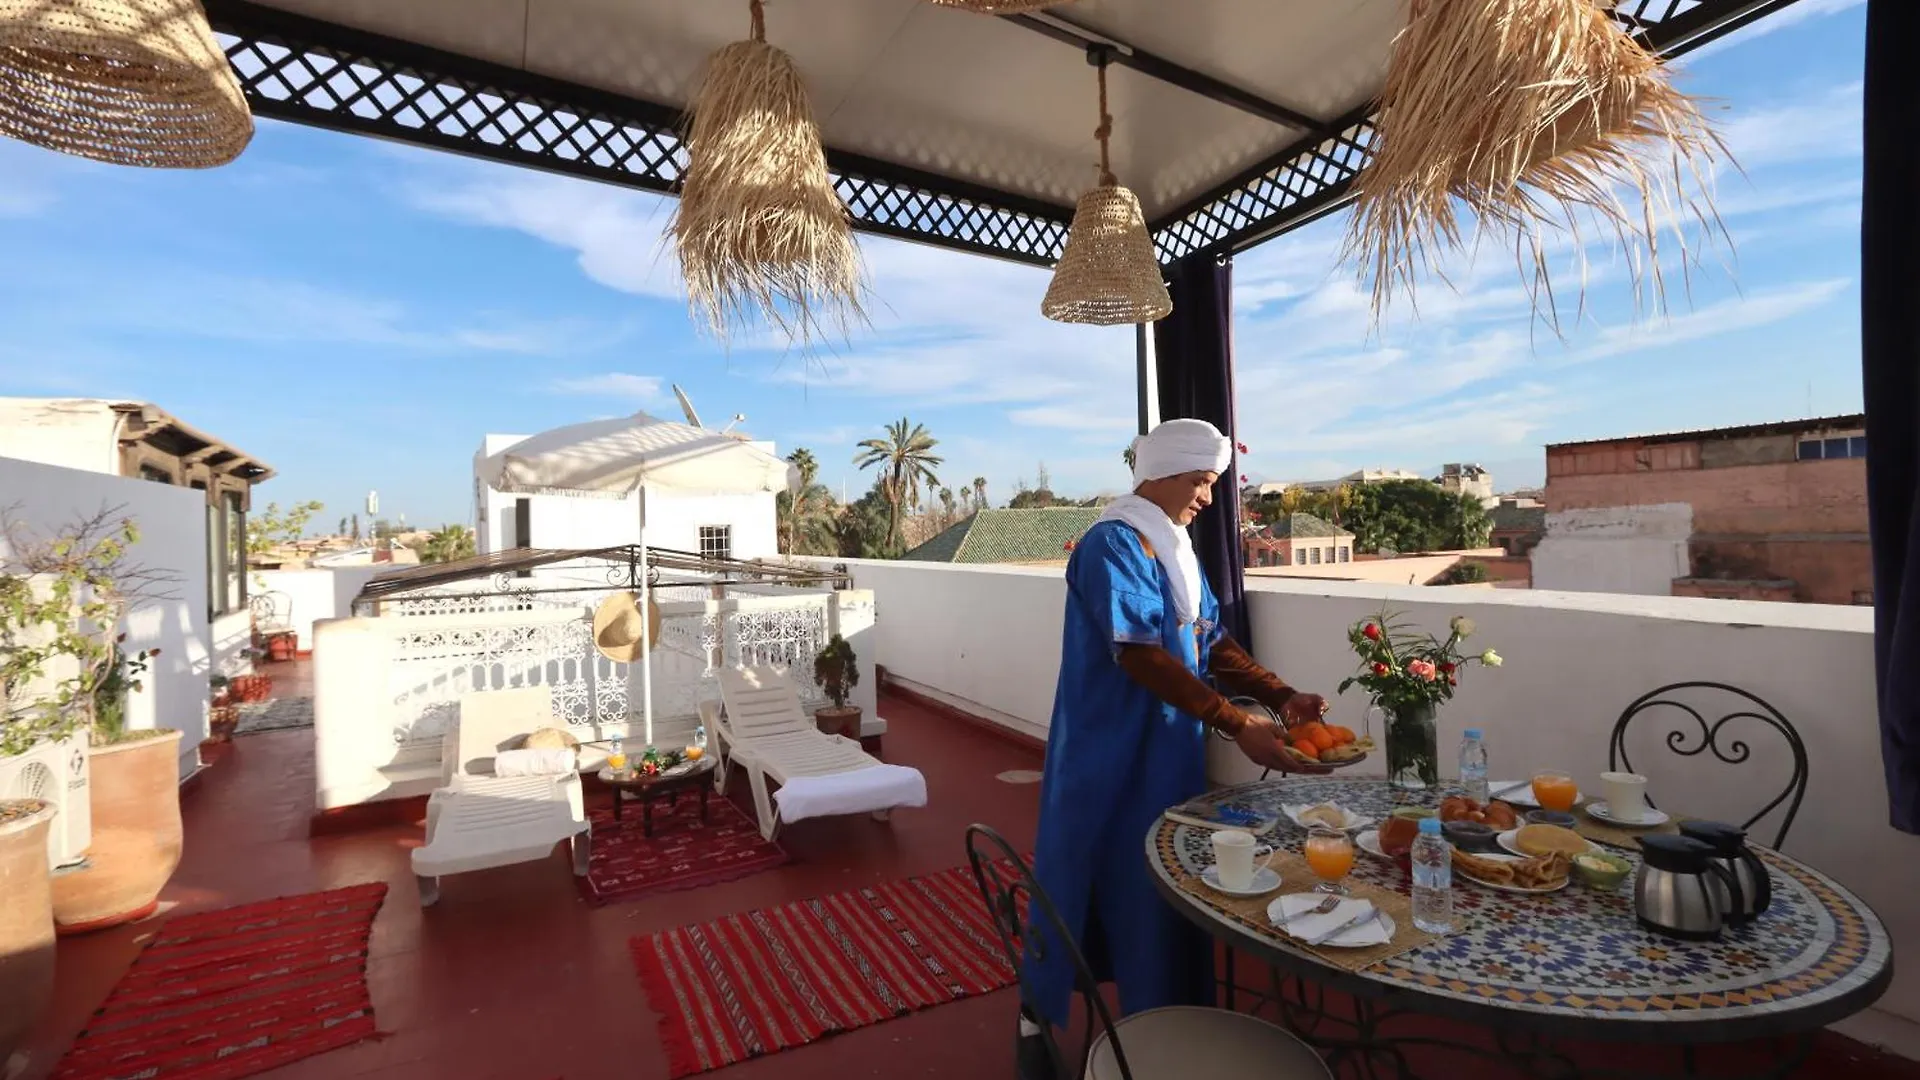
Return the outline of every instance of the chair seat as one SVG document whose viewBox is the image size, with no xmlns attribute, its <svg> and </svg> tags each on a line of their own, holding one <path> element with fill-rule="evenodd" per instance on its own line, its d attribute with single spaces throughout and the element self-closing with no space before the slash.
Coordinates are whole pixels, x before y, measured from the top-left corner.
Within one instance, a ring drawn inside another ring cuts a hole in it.
<svg viewBox="0 0 1920 1080">
<path fill-rule="evenodd" d="M 1117 1020 L 1115 1027 L 1133 1080 L 1155 1080 L 1196 1076 L 1257 1076 L 1269 1080 L 1331 1080 L 1333 1073 L 1308 1045 L 1280 1027 L 1259 1018 L 1222 1009 L 1202 1007 L 1170 1007 L 1142 1012 Z M 1109 1037 L 1104 1034 L 1093 1044 L 1084 1080 L 1122 1080 L 1123 1076 Z"/>
</svg>

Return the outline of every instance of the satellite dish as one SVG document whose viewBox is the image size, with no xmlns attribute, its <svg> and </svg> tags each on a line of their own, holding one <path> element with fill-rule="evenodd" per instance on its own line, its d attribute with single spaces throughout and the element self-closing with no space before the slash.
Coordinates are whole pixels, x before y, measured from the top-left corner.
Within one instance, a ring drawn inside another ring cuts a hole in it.
<svg viewBox="0 0 1920 1080">
<path fill-rule="evenodd" d="M 681 388 L 672 384 L 671 388 L 682 409 L 687 422 L 692 427 L 699 428 L 703 426 L 690 400 Z"/>
</svg>

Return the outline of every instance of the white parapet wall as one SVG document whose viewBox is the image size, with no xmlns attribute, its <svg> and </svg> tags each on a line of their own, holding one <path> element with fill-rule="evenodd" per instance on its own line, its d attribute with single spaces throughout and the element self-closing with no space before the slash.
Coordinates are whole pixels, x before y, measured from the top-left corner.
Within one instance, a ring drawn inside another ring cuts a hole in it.
<svg viewBox="0 0 1920 1080">
<path fill-rule="evenodd" d="M 1294 685 L 1334 700 L 1333 719 L 1360 729 L 1369 710 L 1357 691 L 1337 697 L 1334 689 L 1355 667 L 1345 636 L 1351 623 L 1387 607 L 1441 636 L 1453 615 L 1466 615 L 1478 624 L 1470 645 L 1496 648 L 1505 662 L 1496 671 L 1470 667 L 1440 722 L 1442 776 L 1456 776 L 1455 751 L 1463 728 L 1476 724 L 1487 734 L 1496 779 L 1523 778 L 1542 767 L 1568 768 L 1588 787 L 1606 767 L 1609 735 L 1620 712 L 1639 695 L 1672 683 L 1705 679 L 1737 686 L 1770 702 L 1794 725 L 1807 745 L 1810 785 L 1785 849 L 1844 882 L 1874 906 L 1893 934 L 1897 952 L 1920 951 L 1920 839 L 1891 829 L 1875 706 L 1872 613 L 1868 608 L 1537 591 L 1437 589 L 1267 578 L 1250 584 L 1249 603 L 1256 656 Z M 880 620 L 877 662 L 908 685 L 1023 733 L 1045 738 L 1057 675 L 1065 589 L 1061 570 L 847 560 L 857 587 L 872 590 Z M 1744 765 L 1665 754 L 1658 742 L 1674 725 L 1635 728 L 1632 764 L 1650 777 L 1656 800 L 1692 815 L 1740 821 L 1785 785 L 1790 766 L 1785 744 L 1754 724 L 1733 728 L 1752 755 Z M 1913 1054 L 1915 1049 L 1884 1031 L 1913 1032 L 1920 1019 L 1920 972 L 1901 968 L 1880 1007 L 1847 1028 Z M 1214 745 L 1210 773 L 1223 784 L 1252 779 L 1258 771 L 1228 744 Z M 1356 774 L 1380 776 L 1379 762 L 1369 761 Z"/>
<path fill-rule="evenodd" d="M 1531 553 L 1532 586 L 1537 589 L 1669 596 L 1673 579 L 1691 575 L 1689 540 L 1693 531 L 1693 507 L 1682 503 L 1648 506 L 1566 510 L 1546 515 L 1546 535 Z"/>
<path fill-rule="evenodd" d="M 278 616 L 284 617 L 297 635 L 297 648 L 303 652 L 314 649 L 314 625 L 317 621 L 351 616 L 353 602 L 367 582 L 377 575 L 395 570 L 394 563 L 381 563 L 364 566 L 256 571 L 250 573 L 250 593 L 257 600 L 265 600 Z"/>
</svg>

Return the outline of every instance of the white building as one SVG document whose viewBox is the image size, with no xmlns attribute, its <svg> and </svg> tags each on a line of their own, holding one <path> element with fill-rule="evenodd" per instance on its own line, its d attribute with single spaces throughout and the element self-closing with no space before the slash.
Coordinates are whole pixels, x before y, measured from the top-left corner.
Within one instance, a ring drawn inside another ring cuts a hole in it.
<svg viewBox="0 0 1920 1080">
<path fill-rule="evenodd" d="M 474 458 L 474 482 L 476 551 L 483 554 L 519 547 L 576 550 L 638 543 L 639 527 L 637 495 L 620 499 L 503 493 L 488 487 L 480 478 L 481 462 L 531 436 L 488 434 Z M 647 546 L 731 559 L 771 559 L 779 556 L 775 494 L 719 495 L 649 488 L 647 506 Z M 772 442 L 755 440 L 751 444 L 771 454 L 775 452 Z"/>
</svg>

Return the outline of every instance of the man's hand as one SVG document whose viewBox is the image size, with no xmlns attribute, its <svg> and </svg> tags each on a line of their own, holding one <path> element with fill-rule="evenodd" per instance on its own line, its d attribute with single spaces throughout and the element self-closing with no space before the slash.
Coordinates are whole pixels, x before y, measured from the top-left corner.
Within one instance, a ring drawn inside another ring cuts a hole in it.
<svg viewBox="0 0 1920 1080">
<path fill-rule="evenodd" d="M 1310 722 L 1321 721 L 1331 706 L 1319 694 L 1295 693 L 1288 698 L 1280 711 L 1283 721 L 1289 729 Z"/>
<path fill-rule="evenodd" d="M 1234 737 L 1235 743 L 1248 758 L 1261 767 L 1286 773 L 1325 774 L 1332 771 L 1330 767 L 1312 762 L 1299 755 L 1286 744 L 1284 730 L 1269 720 L 1249 717 Z"/>
</svg>

